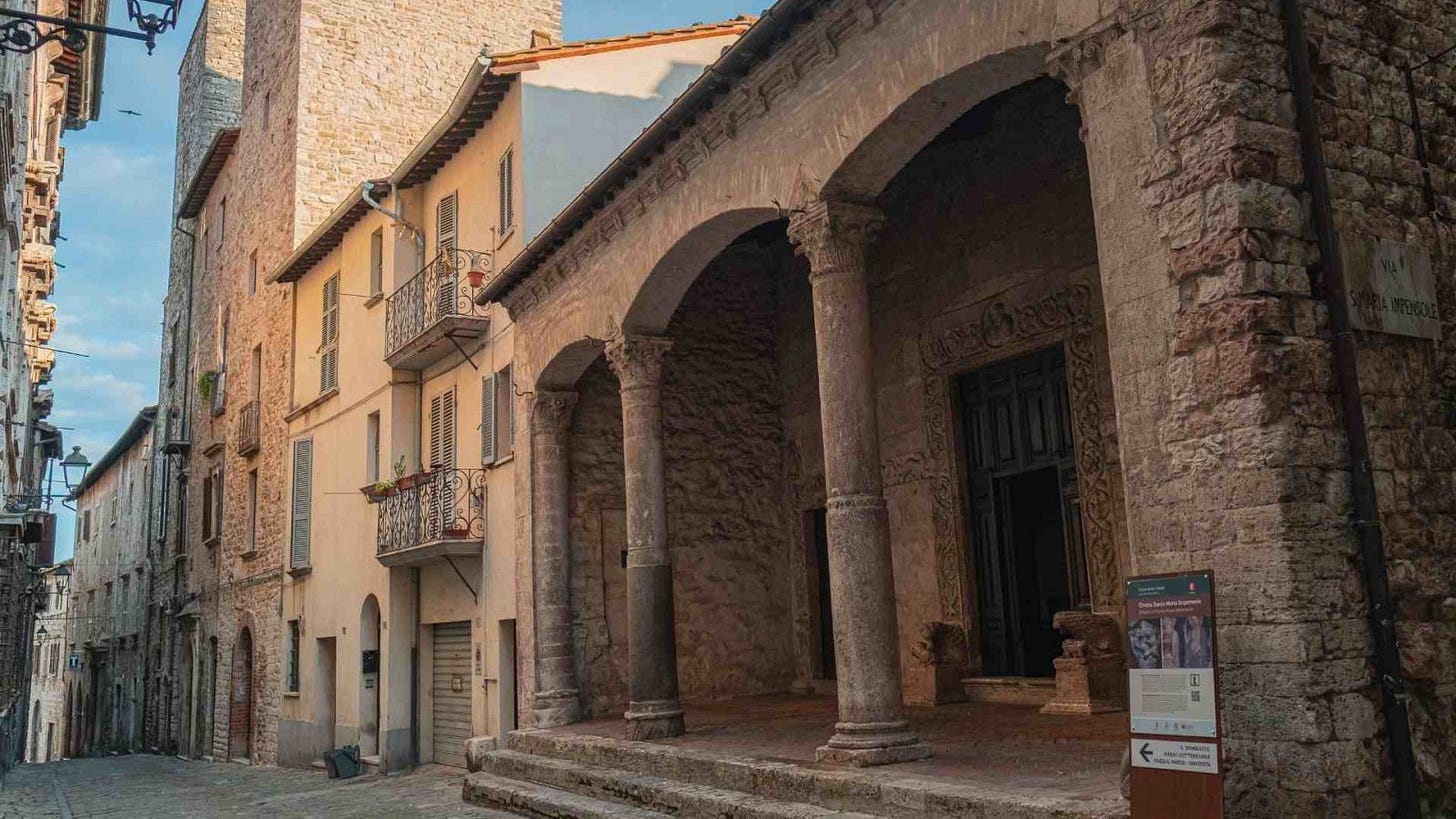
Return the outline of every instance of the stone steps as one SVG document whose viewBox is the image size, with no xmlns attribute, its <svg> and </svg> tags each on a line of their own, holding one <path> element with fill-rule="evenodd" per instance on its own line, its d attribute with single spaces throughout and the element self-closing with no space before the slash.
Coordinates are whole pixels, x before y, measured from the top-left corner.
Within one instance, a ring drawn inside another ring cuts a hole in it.
<svg viewBox="0 0 1456 819">
<path fill-rule="evenodd" d="M 739 819 L 876 819 L 868 814 L 839 811 L 801 802 L 785 802 L 741 791 L 684 782 L 653 775 L 587 765 L 571 761 L 506 750 L 485 754 L 484 770 L 499 777 L 528 781 L 577 794 L 636 806 L 685 819 L 715 819 L 720 816 Z"/>
<path fill-rule="evenodd" d="M 897 775 L 893 767 L 870 771 L 818 768 L 659 744 L 528 730 L 511 733 L 508 749 L 481 754 L 480 765 L 492 778 L 534 783 L 564 792 L 631 804 L 670 815 L 725 817 L 957 817 L 995 819 L 1115 819 L 1128 816 L 1125 801 L 1105 799 L 1086 800 L 1034 793 L 1016 793 L 942 777 Z M 500 802 L 481 802 L 500 808 Z"/>
<path fill-rule="evenodd" d="M 538 819 L 657 819 L 667 815 L 646 809 L 603 801 L 536 783 L 501 777 L 483 771 L 466 774 L 462 795 L 465 802 Z"/>
</svg>

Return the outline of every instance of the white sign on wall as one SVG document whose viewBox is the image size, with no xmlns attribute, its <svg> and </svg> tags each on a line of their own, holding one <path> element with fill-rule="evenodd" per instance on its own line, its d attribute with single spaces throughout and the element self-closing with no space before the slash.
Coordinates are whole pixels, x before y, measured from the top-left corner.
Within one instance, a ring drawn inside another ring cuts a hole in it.
<svg viewBox="0 0 1456 819">
<path fill-rule="evenodd" d="M 1423 246 L 1382 239 L 1375 240 L 1341 235 L 1341 254 L 1345 263 L 1351 326 L 1357 329 L 1436 340 L 1441 339 L 1441 320 L 1430 253 Z"/>
<path fill-rule="evenodd" d="M 1218 744 L 1210 742 L 1156 740 L 1133 737 L 1131 741 L 1131 760 L 1134 767 L 1184 771 L 1212 774 L 1217 774 L 1219 770 Z"/>
</svg>

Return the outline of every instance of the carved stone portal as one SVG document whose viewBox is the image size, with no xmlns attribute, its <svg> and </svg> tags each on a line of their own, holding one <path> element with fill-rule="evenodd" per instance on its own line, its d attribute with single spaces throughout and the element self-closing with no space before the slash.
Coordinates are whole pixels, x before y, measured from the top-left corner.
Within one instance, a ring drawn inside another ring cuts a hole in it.
<svg viewBox="0 0 1456 819">
<path fill-rule="evenodd" d="M 1045 714 L 1084 715 L 1125 710 L 1127 705 L 1125 658 L 1121 648 L 1121 631 L 1118 620 L 1113 616 L 1083 611 L 1066 611 L 1055 614 L 1053 626 L 1068 637 L 1063 643 L 1064 655 L 1053 661 L 1056 672 L 1055 696 L 1040 711 Z"/>
<path fill-rule="evenodd" d="M 1115 428 L 1110 407 L 1104 406 L 1094 343 L 1094 328 L 1101 323 L 1095 283 L 1075 279 L 1062 289 L 1023 302 L 994 301 L 965 322 L 924 334 L 919 343 L 924 372 L 923 390 L 936 560 L 942 620 L 965 625 L 973 665 L 979 655 L 971 593 L 972 572 L 964 543 L 965 524 L 961 503 L 950 397 L 956 375 L 1049 344 L 1061 343 L 1066 352 L 1078 479 L 1082 494 L 1082 515 L 1093 609 L 1117 612 L 1121 607 L 1121 575 L 1117 555 L 1114 491 L 1118 468 L 1106 456 L 1116 450 L 1108 431 Z"/>
</svg>

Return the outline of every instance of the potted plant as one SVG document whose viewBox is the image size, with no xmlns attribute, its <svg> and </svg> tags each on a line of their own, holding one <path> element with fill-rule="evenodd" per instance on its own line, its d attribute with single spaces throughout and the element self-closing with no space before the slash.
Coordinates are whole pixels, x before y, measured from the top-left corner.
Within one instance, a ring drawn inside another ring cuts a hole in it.
<svg viewBox="0 0 1456 819">
<path fill-rule="evenodd" d="M 402 455 L 393 467 L 395 477 L 394 482 L 397 489 L 403 491 L 413 489 L 416 483 L 416 476 L 412 475 L 405 475 L 406 465 L 405 459 Z"/>
<path fill-rule="evenodd" d="M 444 527 L 443 534 L 444 538 L 462 539 L 468 537 L 469 531 L 468 526 L 463 526 L 458 523 L 453 523 Z"/>
<path fill-rule="evenodd" d="M 478 257 L 473 260 L 473 263 L 470 268 L 466 273 L 467 280 L 471 288 L 479 289 L 482 285 L 487 271 L 484 269 L 484 260 Z"/>
<path fill-rule="evenodd" d="M 395 480 L 385 479 L 360 489 L 370 504 L 378 504 L 388 497 L 397 495 L 399 491 Z"/>
<path fill-rule="evenodd" d="M 212 399 L 215 393 L 220 373 L 216 370 L 207 370 L 199 375 L 197 383 L 197 387 L 199 396 L 202 400 L 207 401 Z"/>
</svg>

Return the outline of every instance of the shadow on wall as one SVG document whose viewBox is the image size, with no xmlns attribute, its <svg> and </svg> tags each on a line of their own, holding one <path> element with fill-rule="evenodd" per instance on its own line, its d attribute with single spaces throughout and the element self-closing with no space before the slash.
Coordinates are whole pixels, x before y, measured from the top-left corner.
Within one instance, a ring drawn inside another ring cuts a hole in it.
<svg viewBox="0 0 1456 819">
<path fill-rule="evenodd" d="M 675 63 L 650 95 L 645 97 L 534 86 L 528 86 L 529 103 L 523 118 L 521 144 L 529 147 L 522 152 L 523 178 L 530 180 L 530 194 L 524 201 L 526 241 L 540 231 L 630 144 L 652 122 L 703 72 L 703 65 Z"/>
</svg>

